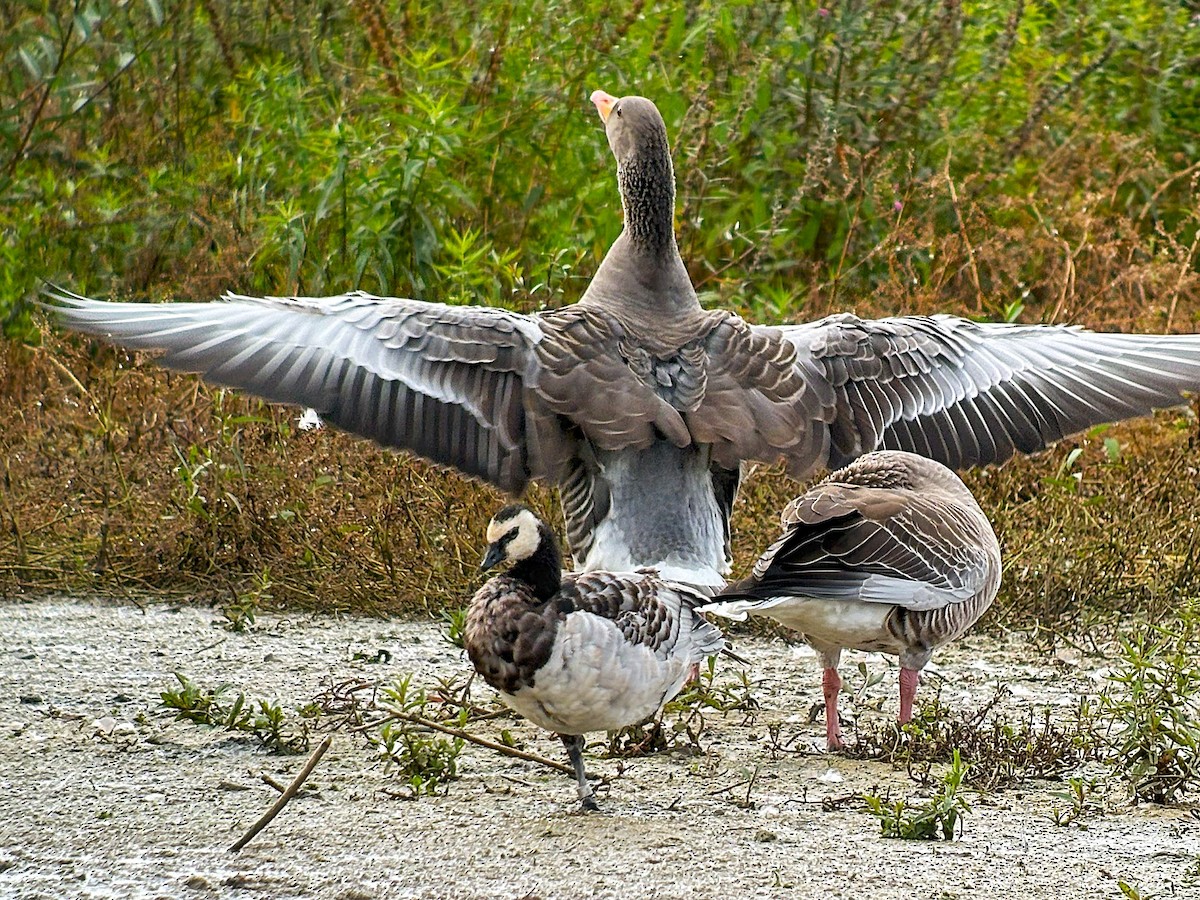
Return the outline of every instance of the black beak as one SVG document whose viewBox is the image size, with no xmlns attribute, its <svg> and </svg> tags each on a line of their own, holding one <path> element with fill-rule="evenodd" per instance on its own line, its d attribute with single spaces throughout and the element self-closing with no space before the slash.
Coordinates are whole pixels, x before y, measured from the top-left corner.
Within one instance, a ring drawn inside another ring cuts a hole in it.
<svg viewBox="0 0 1200 900">
<path fill-rule="evenodd" d="M 503 561 L 506 555 L 504 550 L 499 543 L 494 543 L 489 546 L 486 554 L 480 565 L 480 571 L 487 571 Z"/>
</svg>

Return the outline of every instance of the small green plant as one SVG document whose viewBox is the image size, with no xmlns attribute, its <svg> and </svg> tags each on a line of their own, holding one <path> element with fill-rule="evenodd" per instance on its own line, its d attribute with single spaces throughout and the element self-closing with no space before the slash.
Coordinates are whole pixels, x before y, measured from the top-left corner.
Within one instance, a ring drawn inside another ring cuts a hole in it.
<svg viewBox="0 0 1200 900">
<path fill-rule="evenodd" d="M 1194 663 L 1200 650 L 1200 605 L 1190 600 L 1180 612 L 1178 621 L 1171 627 L 1147 624 L 1131 635 L 1122 636 L 1118 667 L 1109 677 L 1115 687 L 1102 695 L 1102 705 L 1114 720 L 1117 729 L 1112 739 L 1112 760 L 1119 774 L 1127 780 L 1136 800 L 1168 804 L 1200 786 L 1200 671 Z"/>
<path fill-rule="evenodd" d="M 385 723 L 379 731 L 378 745 L 380 758 L 395 768 L 397 777 L 402 778 L 411 789 L 414 798 L 423 794 L 431 795 L 445 789 L 449 782 L 458 778 L 457 759 L 464 745 L 462 738 L 450 738 L 423 733 L 407 722 L 396 721 Z"/>
<path fill-rule="evenodd" d="M 969 767 L 955 750 L 949 771 L 943 776 L 942 787 L 924 804 L 912 804 L 905 800 L 891 801 L 876 795 L 865 795 L 864 799 L 870 812 L 879 819 L 883 837 L 934 840 L 953 840 L 957 828 L 961 834 L 961 818 L 969 809 L 969 805 L 960 792 Z"/>
<path fill-rule="evenodd" d="M 1075 825 L 1081 829 L 1087 828 L 1084 818 L 1102 811 L 1102 805 L 1095 797 L 1099 782 L 1094 778 L 1071 777 L 1067 779 L 1067 786 L 1065 790 L 1052 792 L 1052 796 L 1066 804 L 1061 806 L 1057 804 L 1051 810 L 1050 818 L 1054 825 L 1061 827 Z"/>
<path fill-rule="evenodd" d="M 1155 895 L 1149 894 L 1143 894 L 1137 887 L 1122 880 L 1118 880 L 1118 887 L 1129 900 L 1154 900 Z"/>
<path fill-rule="evenodd" d="M 160 694 L 163 706 L 176 711 L 176 718 L 180 720 L 186 719 L 195 723 L 234 730 L 243 730 L 248 723 L 251 713 L 245 707 L 245 695 L 240 693 L 230 701 L 225 700 L 233 689 L 227 683 L 216 688 L 207 688 L 199 686 L 181 672 L 174 672 L 180 684 L 180 689 L 164 691 Z"/>
<path fill-rule="evenodd" d="M 442 635 L 447 642 L 460 649 L 464 649 L 464 633 L 466 622 L 467 610 L 462 607 L 443 610 L 441 614 L 443 621 Z"/>
<path fill-rule="evenodd" d="M 299 724 L 293 723 L 279 704 L 262 700 L 250 700 L 244 692 L 238 692 L 234 697 L 232 686 L 225 684 L 212 689 L 199 686 L 180 671 L 174 674 L 180 685 L 179 690 L 166 690 L 160 694 L 163 706 L 176 711 L 176 718 L 254 736 L 264 748 L 277 753 L 302 753 L 309 749 L 309 720 L 317 714 L 309 706 L 299 713 Z"/>
<path fill-rule="evenodd" d="M 381 724 L 376 736 L 369 738 L 379 756 L 409 788 L 413 799 L 446 790 L 449 782 L 458 779 L 457 760 L 464 746 L 463 738 L 439 734 L 420 724 L 420 720 L 439 721 L 445 719 L 441 713 L 447 706 L 438 698 L 432 697 L 424 690 L 413 686 L 411 674 L 405 674 L 383 692 L 384 700 L 378 708 L 392 716 Z M 455 727 L 462 728 L 470 720 L 472 708 L 464 703 L 448 721 Z"/>
<path fill-rule="evenodd" d="M 270 602 L 273 598 L 271 592 L 272 582 L 269 569 L 264 568 L 259 574 L 252 576 L 252 584 L 249 590 L 242 592 L 231 589 L 231 600 L 219 608 L 224 620 L 223 627 L 232 632 L 241 633 L 252 630 L 257 620 L 257 614 L 264 601 Z"/>
</svg>

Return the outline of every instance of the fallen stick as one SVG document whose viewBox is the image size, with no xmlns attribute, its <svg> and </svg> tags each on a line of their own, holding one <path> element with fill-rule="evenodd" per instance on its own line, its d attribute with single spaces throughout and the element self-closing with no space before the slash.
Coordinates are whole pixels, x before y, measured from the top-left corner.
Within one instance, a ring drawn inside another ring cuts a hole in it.
<svg viewBox="0 0 1200 900">
<path fill-rule="evenodd" d="M 243 837 L 230 847 L 229 852 L 238 852 L 255 837 L 262 829 L 266 827 L 282 809 L 299 791 L 321 758 L 329 748 L 334 737 L 330 733 L 321 743 L 310 756 L 301 770 L 296 777 L 268 811 L 249 829 Z"/>
<path fill-rule="evenodd" d="M 474 735 L 466 731 L 420 717 L 402 713 L 392 712 L 384 719 L 371 723 L 371 727 L 376 727 L 388 721 L 400 720 L 415 725 L 443 732 L 511 757 L 540 764 L 572 776 L 575 774 L 573 768 L 567 765 L 530 752 L 524 751 Z"/>
</svg>

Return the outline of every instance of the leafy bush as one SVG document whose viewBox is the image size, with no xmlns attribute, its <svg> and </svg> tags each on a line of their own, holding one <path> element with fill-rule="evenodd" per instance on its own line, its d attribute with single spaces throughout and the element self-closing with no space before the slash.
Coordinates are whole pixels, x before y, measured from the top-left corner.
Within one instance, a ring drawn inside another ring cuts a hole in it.
<svg viewBox="0 0 1200 900">
<path fill-rule="evenodd" d="M 1200 787 L 1200 670 L 1195 666 L 1200 645 L 1200 607 L 1193 601 L 1182 610 L 1178 622 L 1171 626 L 1146 625 L 1122 639 L 1119 665 L 1109 677 L 1116 687 L 1102 696 L 1104 708 L 1113 718 L 1117 729 L 1113 743 L 1115 769 L 1128 781 L 1135 799 L 1158 803 L 1169 803 Z"/>
<path fill-rule="evenodd" d="M 297 0 L 285 17 L 263 0 L 184 5 L 90 0 L 69 6 L 27 6 L 8 12 L 0 48 L 6 63 L 0 85 L 0 315 L 10 336 L 36 337 L 22 300 L 46 277 L 88 292 L 211 295 L 228 286 L 254 291 L 332 292 L 359 286 L 385 292 L 530 305 L 574 299 L 618 227 L 607 148 L 584 99 L 591 86 L 647 94 L 660 103 L 679 151 L 684 249 L 700 285 L 768 316 L 794 316 L 803 306 L 846 304 L 898 276 L 994 305 L 1018 287 L 981 246 L 970 270 L 947 281 L 929 236 L 1010 227 L 1076 242 L 1063 226 L 1074 212 L 1096 206 L 1105 218 L 1130 214 L 1139 233 L 1187 246 L 1194 232 L 1194 187 L 1179 174 L 1200 151 L 1200 81 L 1193 72 L 1200 39 L 1186 6 L 1106 0 L 1083 7 L 995 3 L 847 2 L 821 7 L 805 4 L 707 3 L 657 10 L 638 4 L 616 17 L 608 4 L 528 0 L 506 5 L 409 3 L 399 15 L 377 0 L 343 6 Z M 1094 187 L 1052 185 L 1080 143 L 1091 145 Z M 1016 274 L 1031 286 L 1059 262 L 1038 252 Z"/>
</svg>

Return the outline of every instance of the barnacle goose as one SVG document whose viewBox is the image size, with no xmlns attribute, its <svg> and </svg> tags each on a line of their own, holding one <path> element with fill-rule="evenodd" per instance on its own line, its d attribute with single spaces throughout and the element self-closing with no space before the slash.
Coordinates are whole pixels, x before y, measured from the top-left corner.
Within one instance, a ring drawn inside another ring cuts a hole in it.
<svg viewBox="0 0 1200 900">
<path fill-rule="evenodd" d="M 562 573 L 560 552 L 554 533 L 526 507 L 518 504 L 505 507 L 487 525 L 488 550 L 480 568 L 486 570 L 507 561 L 512 567 L 487 581 L 471 599 L 464 629 L 464 646 L 476 670 L 514 711 L 561 737 L 576 774 L 583 809 L 598 808 L 585 774 L 582 752 L 587 732 L 615 730 L 648 718 L 679 692 L 698 663 L 727 647 L 721 632 L 694 612 L 708 597 L 685 586 L 666 581 L 651 571 Z"/>
</svg>

